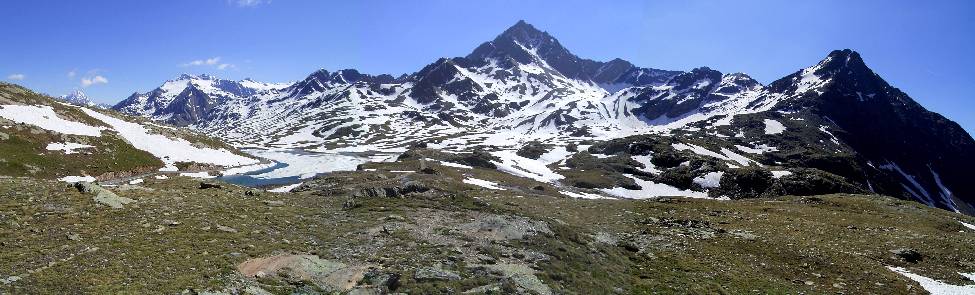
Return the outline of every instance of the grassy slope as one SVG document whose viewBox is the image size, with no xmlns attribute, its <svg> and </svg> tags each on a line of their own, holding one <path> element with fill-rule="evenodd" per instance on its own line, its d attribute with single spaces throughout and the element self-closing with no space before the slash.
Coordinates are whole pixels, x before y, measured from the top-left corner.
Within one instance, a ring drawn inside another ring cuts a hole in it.
<svg viewBox="0 0 975 295">
<path fill-rule="evenodd" d="M 111 172 L 132 172 L 154 170 L 163 166 L 162 162 L 151 154 L 133 147 L 114 132 L 105 132 L 99 137 L 65 135 L 24 124 L 17 124 L 0 118 L 0 131 L 8 136 L 0 136 L 0 175 L 15 176 L 28 176 L 40 178 L 54 178 L 72 175 L 89 175 L 96 176 Z M 51 106 L 59 116 L 65 119 L 84 123 L 91 126 L 109 127 L 106 124 L 86 114 L 78 108 L 60 103 L 47 96 L 35 93 L 17 85 L 0 83 L 0 104 L 14 103 L 19 104 Z M 113 116 L 132 122 L 141 123 L 156 133 L 180 138 L 209 147 L 226 149 L 242 154 L 232 147 L 216 139 L 182 129 L 172 129 L 152 126 L 146 119 L 127 116 L 113 111 L 99 110 Z M 80 153 L 67 155 L 60 151 L 46 151 L 47 144 L 53 142 L 69 142 L 80 143 L 95 146 L 88 149 L 78 149 Z"/>
<path fill-rule="evenodd" d="M 557 197 L 550 186 L 540 191 L 531 188 L 538 184 L 527 180 L 506 183 L 506 191 L 486 190 L 459 182 L 464 176 L 502 182 L 510 176 L 495 171 L 458 169 L 430 164 L 440 175 L 383 172 L 418 168 L 418 160 L 404 162 L 372 165 L 380 171 L 336 173 L 308 184 L 301 193 L 246 196 L 244 188 L 198 190 L 196 181 L 183 178 L 161 181 L 147 178 L 146 189 L 114 189 L 120 195 L 138 200 L 124 209 L 114 210 L 96 206 L 89 197 L 59 183 L 26 179 L 0 179 L 0 277 L 32 273 L 10 285 L 0 285 L 13 293 L 176 293 L 186 289 L 202 290 L 254 284 L 276 293 L 287 294 L 300 284 L 265 279 L 258 283 L 237 274 L 233 267 L 246 259 L 282 253 L 309 253 L 351 264 L 367 265 L 402 275 L 400 291 L 416 294 L 457 292 L 503 280 L 481 271 L 470 261 L 475 254 L 490 256 L 503 262 L 528 264 L 537 271 L 536 276 L 558 293 L 581 294 L 596 292 L 700 294 L 782 293 L 923 294 L 917 285 L 886 269 L 886 265 L 905 266 L 918 273 L 957 284 L 964 283 L 955 272 L 975 272 L 974 233 L 962 227 L 958 220 L 974 221 L 968 217 L 886 197 L 845 195 L 728 201 L 693 199 L 663 199 L 651 201 L 580 200 Z M 464 224 L 491 214 L 513 218 L 526 218 L 544 223 L 551 231 L 516 239 L 485 242 L 463 234 Z M 352 194 L 362 188 L 399 186 L 408 181 L 420 182 L 433 190 L 398 198 L 355 197 L 353 209 L 342 209 Z M 462 275 L 463 280 L 447 282 L 419 282 L 411 278 L 414 268 L 439 264 Z M 925 257 L 917 264 L 902 262 L 888 251 L 900 248 L 915 248 Z M 216 225 L 232 226 L 237 232 L 216 231 Z M 526 259 L 524 253 L 539 253 L 547 259 Z M 267 206 L 270 201 L 283 201 L 283 206 Z"/>
<path fill-rule="evenodd" d="M 19 124 L 0 119 L 0 132 L 6 133 L 6 140 L 0 140 L 0 175 L 51 178 L 85 174 L 95 176 L 110 172 L 145 170 L 161 167 L 162 162 L 147 152 L 136 149 L 114 134 L 105 133 L 100 137 L 66 135 L 42 129 L 31 125 Z M 89 116 L 78 108 L 58 103 L 49 97 L 32 92 L 24 88 L 10 84 L 0 84 L 0 94 L 6 101 L 1 103 L 12 103 L 51 106 L 60 117 L 92 126 L 109 127 L 102 122 Z M 67 155 L 60 151 L 46 151 L 47 144 L 53 142 L 75 142 L 94 146 L 94 148 L 77 150 L 81 153 Z"/>
</svg>

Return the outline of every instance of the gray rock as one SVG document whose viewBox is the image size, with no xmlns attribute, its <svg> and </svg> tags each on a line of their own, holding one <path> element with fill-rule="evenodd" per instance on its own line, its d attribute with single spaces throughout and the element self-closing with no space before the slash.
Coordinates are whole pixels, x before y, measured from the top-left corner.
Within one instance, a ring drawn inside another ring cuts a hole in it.
<svg viewBox="0 0 975 295">
<path fill-rule="evenodd" d="M 554 294 L 551 289 L 534 275 L 535 271 L 526 265 L 520 264 L 508 264 L 503 263 L 499 264 L 483 266 L 486 268 L 500 273 L 505 277 L 511 280 L 512 283 L 520 289 L 527 290 L 533 294 L 548 295 Z"/>
<path fill-rule="evenodd" d="M 729 232 L 731 235 L 742 239 L 751 241 L 756 240 L 760 238 L 759 236 L 752 233 L 746 231 L 734 230 Z"/>
<path fill-rule="evenodd" d="M 74 187 L 83 193 L 94 194 L 93 200 L 97 202 L 115 209 L 123 209 L 125 205 L 136 201 L 135 200 L 119 196 L 112 192 L 93 183 L 85 182 L 79 182 L 74 184 Z"/>
<path fill-rule="evenodd" d="M 343 204 L 343 210 L 350 210 L 355 208 L 359 206 L 359 205 L 355 200 L 354 198 L 348 198 Z"/>
<path fill-rule="evenodd" d="M 221 231 L 232 233 L 237 233 L 237 230 L 233 228 L 225 226 L 219 225 L 217 225 L 216 228 Z"/>
<path fill-rule="evenodd" d="M 5 284 L 3 285 L 8 285 L 18 281 L 21 280 L 21 277 L 17 276 L 10 276 L 4 279 L 0 279 L 0 283 Z"/>
<path fill-rule="evenodd" d="M 376 289 L 382 293 L 387 293 L 398 288 L 400 284 L 400 274 L 385 272 L 375 269 L 371 269 L 363 274 L 363 278 L 360 282 L 360 285 L 365 285 Z"/>
<path fill-rule="evenodd" d="M 449 281 L 460 280 L 461 278 L 458 274 L 438 267 L 423 267 L 417 269 L 414 274 L 414 279 L 418 281 Z"/>
<path fill-rule="evenodd" d="M 477 239 L 497 241 L 506 240 L 517 240 L 538 234 L 551 234 L 552 232 L 545 222 L 517 216 L 511 216 L 487 214 L 476 217 L 474 221 L 459 226 L 461 231 L 466 233 Z"/>
<path fill-rule="evenodd" d="M 286 204 L 282 201 L 276 200 L 264 200 L 263 203 L 268 206 L 275 207 L 283 206 Z"/>
<path fill-rule="evenodd" d="M 487 264 L 493 264 L 497 262 L 497 259 L 488 255 L 483 254 L 480 254 L 476 255 L 476 257 L 479 262 Z"/>
<path fill-rule="evenodd" d="M 500 294 L 502 290 L 501 284 L 496 282 L 495 284 L 491 284 L 483 286 L 473 288 L 466 291 L 462 292 L 462 294 Z"/>
<path fill-rule="evenodd" d="M 421 182 L 417 181 L 409 181 L 404 184 L 404 187 L 400 191 L 401 194 L 418 193 L 423 193 L 431 189 L 426 185 Z"/>
<path fill-rule="evenodd" d="M 376 288 L 366 287 L 358 287 L 351 290 L 347 293 L 345 294 L 350 295 L 377 295 L 386 294 Z"/>
<path fill-rule="evenodd" d="M 366 267 L 347 265 L 340 262 L 323 259 L 313 255 L 278 255 L 276 256 L 251 259 L 238 265 L 237 269 L 245 276 L 257 278 L 280 278 L 287 281 L 296 282 L 310 281 L 323 290 L 336 293 L 353 289 L 358 281 L 362 278 Z"/>
<path fill-rule="evenodd" d="M 367 188 L 360 189 L 351 194 L 355 197 L 383 198 L 396 198 L 401 196 L 399 188 L 393 187 L 373 187 Z"/>
<path fill-rule="evenodd" d="M 250 295 L 271 295 L 273 294 L 257 286 L 248 286 L 243 290 L 243 294 Z"/>
</svg>

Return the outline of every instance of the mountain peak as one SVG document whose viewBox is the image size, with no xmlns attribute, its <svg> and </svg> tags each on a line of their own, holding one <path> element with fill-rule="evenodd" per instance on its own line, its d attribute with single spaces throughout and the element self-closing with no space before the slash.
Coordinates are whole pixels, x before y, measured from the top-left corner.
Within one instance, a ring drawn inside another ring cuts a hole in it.
<svg viewBox="0 0 975 295">
<path fill-rule="evenodd" d="M 204 80 L 217 80 L 218 78 L 214 76 L 207 74 L 194 75 L 194 74 L 183 73 L 178 76 L 170 81 L 189 80 L 201 79 Z"/>
<path fill-rule="evenodd" d="M 558 44 L 558 41 L 546 32 L 540 30 L 529 24 L 523 20 L 521 20 L 507 29 L 493 40 L 496 43 L 503 43 L 506 41 L 513 41 L 528 48 L 537 48 L 551 43 Z"/>
<path fill-rule="evenodd" d="M 862 59 L 859 53 L 850 49 L 845 49 L 841 50 L 835 50 L 828 54 L 826 58 L 821 61 L 816 67 L 817 74 L 827 73 L 838 73 L 842 69 L 846 69 L 852 72 L 861 73 L 861 72 L 870 71 Z"/>
<path fill-rule="evenodd" d="M 535 35 L 544 34 L 544 32 L 539 30 L 530 24 L 529 24 L 523 20 L 519 20 L 518 22 L 504 31 L 501 36 L 515 37 L 527 35 Z"/>
<path fill-rule="evenodd" d="M 63 101 L 72 104 L 82 106 L 90 106 L 94 104 L 88 96 L 80 89 L 77 89 L 59 97 L 58 98 Z"/>
</svg>

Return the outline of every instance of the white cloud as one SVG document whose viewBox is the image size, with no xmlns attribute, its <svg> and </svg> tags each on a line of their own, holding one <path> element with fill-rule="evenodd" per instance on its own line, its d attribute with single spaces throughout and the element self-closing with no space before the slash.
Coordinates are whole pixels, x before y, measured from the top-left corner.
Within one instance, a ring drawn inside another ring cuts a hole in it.
<svg viewBox="0 0 975 295">
<path fill-rule="evenodd" d="M 93 77 L 86 77 L 81 79 L 81 86 L 84 87 L 88 87 L 93 85 L 102 84 L 107 84 L 109 81 L 104 77 L 100 75 L 97 75 Z"/>
<path fill-rule="evenodd" d="M 221 63 L 221 57 L 217 56 L 219 57 L 215 57 L 204 59 L 195 60 L 185 63 L 181 64 L 182 67 L 199 66 L 206 66 L 213 67 L 219 70 L 223 70 L 232 69 L 236 67 L 234 64 L 228 63 Z"/>
<path fill-rule="evenodd" d="M 182 66 L 186 67 L 189 66 L 196 66 L 213 65 L 217 65 L 222 57 L 214 57 L 210 58 L 197 60 L 194 60 L 190 62 L 182 64 Z"/>
<path fill-rule="evenodd" d="M 67 75 L 68 78 L 74 78 L 77 74 L 77 70 L 72 70 L 68 72 Z"/>
<path fill-rule="evenodd" d="M 24 80 L 26 77 L 26 75 L 18 73 L 14 73 L 16 74 L 11 74 L 8 76 L 7 77 L 8 80 Z"/>
<path fill-rule="evenodd" d="M 272 1 L 270 0 L 227 0 L 230 2 L 240 7 L 253 7 L 264 4 L 268 4 Z"/>
</svg>

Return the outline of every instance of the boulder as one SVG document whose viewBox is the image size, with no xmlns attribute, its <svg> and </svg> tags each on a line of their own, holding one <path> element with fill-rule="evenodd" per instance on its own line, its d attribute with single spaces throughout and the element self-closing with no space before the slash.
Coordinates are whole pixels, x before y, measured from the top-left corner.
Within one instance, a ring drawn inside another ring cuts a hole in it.
<svg viewBox="0 0 975 295">
<path fill-rule="evenodd" d="M 368 286 L 384 294 L 388 292 L 396 290 L 400 285 L 400 275 L 395 273 L 384 272 L 377 269 L 371 269 L 365 273 L 363 278 L 359 283 L 362 285 Z"/>
<path fill-rule="evenodd" d="M 414 274 L 414 279 L 418 281 L 449 281 L 460 280 L 461 278 L 458 274 L 438 267 L 421 267 L 416 270 Z"/>
<path fill-rule="evenodd" d="M 527 158 L 532 159 L 538 159 L 547 152 L 546 146 L 536 141 L 532 141 L 527 144 L 519 149 L 516 153 L 516 155 Z"/>
<path fill-rule="evenodd" d="M 460 155 L 456 158 L 452 159 L 450 161 L 470 166 L 489 169 L 497 169 L 497 165 L 491 162 L 494 161 L 501 161 L 496 157 L 495 157 L 489 153 L 481 150 L 477 150 L 470 154 L 464 155 Z"/>
<path fill-rule="evenodd" d="M 221 189 L 224 187 L 220 184 L 216 184 L 212 183 L 201 182 L 199 186 L 199 189 L 210 189 L 212 188 Z"/>
<path fill-rule="evenodd" d="M 112 192 L 94 183 L 86 182 L 78 182 L 73 185 L 80 192 L 94 195 L 93 200 L 99 203 L 115 209 L 123 209 L 125 205 L 136 201 L 135 200 L 119 196 Z"/>
<path fill-rule="evenodd" d="M 910 263 L 917 263 L 923 260 L 923 255 L 915 249 L 904 248 L 889 251 L 904 261 Z"/>
<path fill-rule="evenodd" d="M 314 255 L 277 255 L 269 257 L 249 259 L 237 266 L 238 271 L 247 277 L 260 278 L 282 278 L 290 281 L 309 282 L 329 292 L 341 292 L 350 290 L 363 278 L 366 268 L 359 266 L 352 266 L 339 262 L 322 259 Z"/>
<path fill-rule="evenodd" d="M 773 174 L 765 168 L 746 167 L 739 169 L 733 169 L 726 171 L 720 181 L 719 187 L 711 193 L 721 196 L 726 196 L 732 199 L 737 199 L 756 198 L 762 196 L 771 187 L 774 182 Z"/>
</svg>

